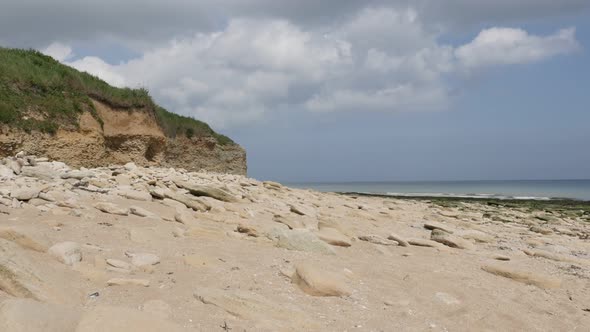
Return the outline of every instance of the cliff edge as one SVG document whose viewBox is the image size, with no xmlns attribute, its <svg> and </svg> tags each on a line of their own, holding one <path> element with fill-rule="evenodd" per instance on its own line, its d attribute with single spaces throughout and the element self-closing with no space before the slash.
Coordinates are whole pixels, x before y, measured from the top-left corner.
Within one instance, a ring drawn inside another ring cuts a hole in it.
<svg viewBox="0 0 590 332">
<path fill-rule="evenodd" d="M 172 113 L 155 104 L 145 89 L 116 88 L 93 76 L 63 65 L 40 52 L 0 48 L 0 156 L 9 156 L 21 151 L 64 161 L 76 167 L 94 167 L 133 162 L 139 165 L 182 168 L 192 171 L 204 170 L 244 175 L 247 171 L 245 150 L 229 138 L 214 131 L 204 122 Z"/>
</svg>

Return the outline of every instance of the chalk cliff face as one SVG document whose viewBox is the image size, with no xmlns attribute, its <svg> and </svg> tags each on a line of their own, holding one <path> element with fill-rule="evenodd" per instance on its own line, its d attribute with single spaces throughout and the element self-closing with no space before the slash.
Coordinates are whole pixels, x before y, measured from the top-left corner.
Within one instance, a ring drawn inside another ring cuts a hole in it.
<svg viewBox="0 0 590 332">
<path fill-rule="evenodd" d="M 79 115 L 79 129 L 60 129 L 53 135 L 34 131 L 29 133 L 6 125 L 0 128 L 0 156 L 10 156 L 20 151 L 66 162 L 75 167 L 94 167 L 133 162 L 142 166 L 153 166 L 183 168 L 190 171 L 205 170 L 226 173 L 245 175 L 247 171 L 246 154 L 243 148 L 236 144 L 220 144 L 216 138 L 209 136 L 188 137 L 183 134 L 173 138 L 166 136 L 152 112 L 147 112 L 141 109 L 117 109 L 96 100 L 92 100 L 95 110 L 102 121 L 102 125 L 87 111 Z"/>
</svg>

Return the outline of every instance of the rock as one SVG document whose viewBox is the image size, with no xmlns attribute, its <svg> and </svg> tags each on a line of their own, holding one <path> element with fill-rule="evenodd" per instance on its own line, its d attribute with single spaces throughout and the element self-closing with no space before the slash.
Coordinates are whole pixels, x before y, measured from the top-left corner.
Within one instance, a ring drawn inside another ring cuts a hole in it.
<svg viewBox="0 0 590 332">
<path fill-rule="evenodd" d="M 334 250 L 326 243 L 319 239 L 316 235 L 309 231 L 304 229 L 297 229 L 299 230 L 284 231 L 280 232 L 277 237 L 277 246 L 285 249 L 318 253 L 329 254 L 335 254 Z"/>
<path fill-rule="evenodd" d="M 450 234 L 453 234 L 453 231 L 447 226 L 443 224 L 439 223 L 431 222 L 429 222 L 424 224 L 424 228 L 428 229 L 429 230 L 434 230 L 436 229 L 441 230 Z"/>
<path fill-rule="evenodd" d="M 188 225 L 195 224 L 196 222 L 195 218 L 185 209 L 184 210 L 178 209 L 174 217 L 175 221 L 183 224 Z"/>
<path fill-rule="evenodd" d="M 169 190 L 165 191 L 164 192 L 165 198 L 171 199 L 181 203 L 186 207 L 190 208 L 196 211 L 205 212 L 207 211 L 207 205 L 203 204 L 201 201 L 192 199 L 182 194 L 175 193 Z"/>
<path fill-rule="evenodd" d="M 80 170 L 72 170 L 62 174 L 61 177 L 63 179 L 74 179 L 81 180 L 85 178 L 91 178 L 95 176 L 96 175 L 92 172 L 87 170 L 86 171 Z"/>
<path fill-rule="evenodd" d="M 238 224 L 236 231 L 243 234 L 247 234 L 249 236 L 253 237 L 257 237 L 259 236 L 257 231 L 253 227 L 242 224 L 240 224 L 239 226 Z"/>
<path fill-rule="evenodd" d="M 273 218 L 274 221 L 285 225 L 291 229 L 301 229 L 305 228 L 304 224 L 303 223 L 299 218 L 296 218 L 288 217 L 280 215 L 275 215 Z"/>
<path fill-rule="evenodd" d="M 397 243 L 386 239 L 378 235 L 363 235 L 358 237 L 359 240 L 372 243 L 374 244 L 383 245 L 397 245 Z"/>
<path fill-rule="evenodd" d="M 331 271 L 327 271 L 308 263 L 301 263 L 296 265 L 295 272 L 291 280 L 300 287 L 307 294 L 315 296 L 349 296 L 352 292 L 342 276 Z"/>
<path fill-rule="evenodd" d="M 534 273 L 518 270 L 511 267 L 505 266 L 496 266 L 488 265 L 482 267 L 483 270 L 489 273 L 499 276 L 515 280 L 515 281 L 527 284 L 536 286 L 540 288 L 559 288 L 561 284 L 561 280 Z"/>
<path fill-rule="evenodd" d="M 407 239 L 407 240 L 409 244 L 414 246 L 429 247 L 434 247 L 434 248 L 443 246 L 439 243 L 431 240 L 415 238 L 409 238 L 411 239 Z"/>
<path fill-rule="evenodd" d="M 531 226 L 529 230 L 533 232 L 542 234 L 544 235 L 548 235 L 553 233 L 553 231 L 551 229 L 539 226 Z"/>
<path fill-rule="evenodd" d="M 132 162 L 130 162 L 124 165 L 125 170 L 129 171 L 133 171 L 137 169 L 138 168 L 136 164 Z"/>
<path fill-rule="evenodd" d="M 464 249 L 470 249 L 474 246 L 470 242 L 466 240 L 453 235 L 445 231 L 438 229 L 434 229 L 431 233 L 431 240 L 441 243 L 445 245 L 453 248 Z"/>
<path fill-rule="evenodd" d="M 133 190 L 131 189 L 127 189 L 123 190 L 120 190 L 118 193 L 119 195 L 128 199 L 140 201 L 150 201 L 152 200 L 152 196 L 149 192 Z"/>
<path fill-rule="evenodd" d="M 497 255 L 493 255 L 492 258 L 496 260 L 503 261 L 510 261 L 510 257 L 504 255 L 496 254 Z"/>
<path fill-rule="evenodd" d="M 271 181 L 264 181 L 263 184 L 264 187 L 268 189 L 279 190 L 283 188 L 283 186 L 279 183 Z"/>
<path fill-rule="evenodd" d="M 585 261 L 576 257 L 546 251 L 542 250 L 524 250 L 523 252 L 529 256 L 535 257 L 539 257 L 557 261 L 567 262 L 576 264 L 581 265 L 590 265 L 590 262 Z"/>
<path fill-rule="evenodd" d="M 309 216 L 314 216 L 317 214 L 311 208 L 305 207 L 298 205 L 292 204 L 288 204 L 290 211 L 296 214 L 304 216 L 304 215 Z"/>
<path fill-rule="evenodd" d="M 22 166 L 17 160 L 9 158 L 10 159 L 6 159 L 6 167 L 7 167 L 12 170 L 14 174 L 19 175 L 21 174 Z"/>
<path fill-rule="evenodd" d="M 131 269 L 131 265 L 128 263 L 124 261 L 115 259 L 107 259 L 106 262 L 109 266 L 114 267 L 120 269 L 126 270 L 130 270 Z"/>
<path fill-rule="evenodd" d="M 22 176 L 40 179 L 40 180 L 51 181 L 59 178 L 61 171 L 54 168 L 50 165 L 38 165 L 40 166 L 28 167 L 22 167 Z"/>
<path fill-rule="evenodd" d="M 182 332 L 187 331 L 182 327 L 159 317 L 148 312 L 144 312 L 129 308 L 112 306 L 98 306 L 83 314 L 75 332 L 129 332 L 133 331 L 150 332 Z"/>
<path fill-rule="evenodd" d="M 94 205 L 95 208 L 105 213 L 118 215 L 127 216 L 129 213 L 129 209 L 120 207 L 118 205 L 111 203 L 105 202 L 101 202 Z"/>
<path fill-rule="evenodd" d="M 53 256 L 59 261 L 67 265 L 72 265 L 82 260 L 82 254 L 80 245 L 74 242 L 62 242 L 56 244 L 49 248 L 48 253 Z"/>
<path fill-rule="evenodd" d="M 155 214 L 147 210 L 137 206 L 130 206 L 129 209 L 130 213 L 137 216 L 148 218 L 159 219 L 159 217 Z"/>
<path fill-rule="evenodd" d="M 41 191 L 37 188 L 30 188 L 26 187 L 24 188 L 20 188 L 16 189 L 11 192 L 11 198 L 14 198 L 20 201 L 27 201 L 33 198 L 39 197 L 38 196 L 40 192 Z"/>
<path fill-rule="evenodd" d="M 40 252 L 47 252 L 47 246 L 33 239 L 27 235 L 18 230 L 17 228 L 11 227 L 0 226 L 0 238 L 13 242 L 26 249 L 29 249 Z"/>
<path fill-rule="evenodd" d="M 390 233 L 390 234 L 388 237 L 389 240 L 397 241 L 399 246 L 408 247 L 409 245 L 409 243 L 401 237 L 398 235 L 394 233 Z"/>
<path fill-rule="evenodd" d="M 138 286 L 149 287 L 150 283 L 150 281 L 146 279 L 140 279 L 120 278 L 112 278 L 107 281 L 107 285 L 110 286 L 125 286 L 129 285 Z"/>
<path fill-rule="evenodd" d="M 189 191 L 192 195 L 197 196 L 204 196 L 213 198 L 221 201 L 230 203 L 234 203 L 239 201 L 239 199 L 230 194 L 227 189 L 217 188 L 209 186 L 195 184 L 183 181 L 175 181 L 176 185 L 185 189 Z"/>
<path fill-rule="evenodd" d="M 125 252 L 126 256 L 131 258 L 131 264 L 138 267 L 150 266 L 155 265 L 160 263 L 160 259 L 157 255 L 149 253 L 137 253 Z"/>
<path fill-rule="evenodd" d="M 15 175 L 13 170 L 8 167 L 5 166 L 0 164 L 0 179 L 5 180 L 10 180 L 15 178 Z"/>
<path fill-rule="evenodd" d="M 493 237 L 490 235 L 480 231 L 476 230 L 469 230 L 467 231 L 462 231 L 455 233 L 456 235 L 461 237 L 465 239 L 468 239 L 473 240 L 480 243 L 489 243 L 494 241 Z"/>
<path fill-rule="evenodd" d="M 350 247 L 351 243 L 350 239 L 341 233 L 341 232 L 334 228 L 326 227 L 322 227 L 317 235 L 321 240 L 327 243 L 335 246 Z"/>
<path fill-rule="evenodd" d="M 61 305 L 43 303 L 30 299 L 23 299 L 16 298 L 4 300 L 0 305 L 0 331 L 13 332 L 62 332 L 75 331 L 77 325 L 81 315 L 81 311 L 75 308 Z"/>
</svg>

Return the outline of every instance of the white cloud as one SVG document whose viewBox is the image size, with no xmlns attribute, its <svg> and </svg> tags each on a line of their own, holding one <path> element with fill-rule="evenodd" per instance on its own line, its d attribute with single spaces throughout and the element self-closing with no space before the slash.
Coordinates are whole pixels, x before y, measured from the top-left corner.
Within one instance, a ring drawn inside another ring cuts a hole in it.
<svg viewBox="0 0 590 332">
<path fill-rule="evenodd" d="M 571 28 L 561 30 L 552 35 L 543 37 L 531 35 L 522 29 L 502 28 L 492 28 L 481 31 L 479 34 L 471 43 L 464 45 L 458 48 L 455 53 L 459 61 L 465 66 L 469 68 L 497 65 L 519 64 L 535 62 L 550 57 L 557 55 L 570 53 L 578 49 L 579 45 L 575 37 L 575 29 Z"/>
<path fill-rule="evenodd" d="M 446 109 L 450 102 L 450 87 L 447 78 L 463 71 L 495 65 L 529 63 L 570 52 L 578 47 L 574 29 L 566 29 L 549 36 L 536 36 L 519 29 L 495 28 L 484 30 L 468 44 L 457 47 L 440 43 L 438 32 L 426 27 L 419 12 L 411 9 L 371 8 L 362 10 L 338 24 L 308 29 L 284 19 L 231 19 L 223 29 L 207 33 L 199 33 L 154 46 L 135 59 L 116 65 L 111 65 L 96 57 L 88 57 L 64 63 L 96 75 L 117 86 L 146 86 L 158 102 L 176 112 L 197 117 L 217 127 L 232 126 L 259 120 L 267 113 L 280 109 L 304 111 L 409 111 Z"/>
<path fill-rule="evenodd" d="M 54 42 L 47 47 L 43 50 L 41 52 L 52 57 L 56 60 L 61 62 L 65 61 L 69 59 L 74 55 L 70 46 L 58 42 Z"/>
</svg>

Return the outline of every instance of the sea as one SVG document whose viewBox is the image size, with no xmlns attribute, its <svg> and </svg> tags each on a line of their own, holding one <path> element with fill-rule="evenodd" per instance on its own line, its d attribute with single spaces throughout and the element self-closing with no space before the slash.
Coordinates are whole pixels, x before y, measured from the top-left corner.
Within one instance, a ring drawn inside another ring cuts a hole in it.
<svg viewBox="0 0 590 332">
<path fill-rule="evenodd" d="M 442 197 L 503 199 L 541 200 L 564 199 L 590 201 L 590 180 L 503 180 L 499 181 L 425 181 L 391 182 L 345 182 L 323 183 L 285 183 L 293 188 L 312 189 L 324 192 L 338 192 L 375 194 L 402 197 Z"/>
</svg>

